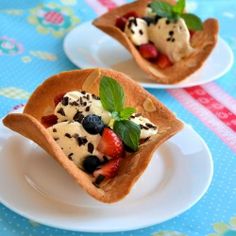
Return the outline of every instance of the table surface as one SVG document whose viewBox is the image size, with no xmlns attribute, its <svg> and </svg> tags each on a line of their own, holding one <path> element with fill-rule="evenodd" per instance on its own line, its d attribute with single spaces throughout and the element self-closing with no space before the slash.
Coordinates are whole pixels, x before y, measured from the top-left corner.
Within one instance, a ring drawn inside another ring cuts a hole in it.
<svg viewBox="0 0 236 236">
<path fill-rule="evenodd" d="M 232 67 L 231 71 L 215 82 L 187 89 L 163 90 L 147 89 L 187 123 L 191 124 L 206 141 L 213 155 L 214 163 L 214 175 L 212 183 L 206 195 L 192 208 L 180 216 L 161 224 L 152 226 L 148 228 L 127 232 L 114 233 L 109 235 L 130 235 L 181 236 L 185 235 L 194 236 L 231 236 L 236 235 L 236 203 L 236 86 L 236 67 Z M 0 7 L 0 111 L 1 118 L 14 108 L 18 108 L 24 104 L 32 91 L 46 78 L 61 71 L 77 68 L 66 58 L 62 48 L 63 39 L 66 33 L 78 24 L 91 20 L 109 9 L 125 2 L 125 0 L 24 0 L 1 0 Z M 196 13 L 204 19 L 210 16 L 218 18 L 220 23 L 220 35 L 226 40 L 236 54 L 236 4 L 235 0 L 204 0 L 198 1 L 188 0 L 188 10 Z M 6 236 L 25 235 L 75 235 L 86 236 L 91 234 L 80 232 L 73 232 L 56 229 L 41 225 L 19 216 L 0 204 L 0 235 Z"/>
</svg>

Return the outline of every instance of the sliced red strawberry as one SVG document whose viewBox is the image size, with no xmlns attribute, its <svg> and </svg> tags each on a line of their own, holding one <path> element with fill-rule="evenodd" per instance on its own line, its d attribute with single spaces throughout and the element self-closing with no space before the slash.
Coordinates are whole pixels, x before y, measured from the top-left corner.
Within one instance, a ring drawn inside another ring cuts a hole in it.
<svg viewBox="0 0 236 236">
<path fill-rule="evenodd" d="M 55 95 L 54 102 L 54 103 L 56 107 L 58 103 L 62 101 L 63 98 L 66 93 L 62 93 L 58 94 L 56 97 Z"/>
<path fill-rule="evenodd" d="M 51 127 L 53 125 L 57 123 L 57 116 L 53 114 L 45 116 L 44 115 L 41 119 L 41 123 L 45 126 L 45 128 Z"/>
<path fill-rule="evenodd" d="M 116 19 L 115 26 L 117 27 L 122 31 L 126 30 L 125 29 L 125 27 L 127 20 L 125 17 L 119 17 Z"/>
<path fill-rule="evenodd" d="M 156 48 L 153 44 L 149 43 L 145 44 L 144 44 L 139 47 L 139 51 L 142 56 L 143 57 L 148 60 L 152 60 L 157 58 L 158 56 L 158 52 Z"/>
<path fill-rule="evenodd" d="M 134 18 L 138 17 L 138 15 L 135 11 L 132 11 L 128 12 L 122 16 L 118 17 L 117 18 L 115 24 L 115 26 L 119 28 L 119 29 L 123 31 L 125 30 L 125 26 L 127 22 L 127 20 L 131 17 L 136 17 Z"/>
<path fill-rule="evenodd" d="M 95 184 L 100 184 L 101 181 L 105 179 L 113 178 L 118 172 L 121 160 L 121 158 L 117 158 L 112 160 L 111 160 L 107 163 L 103 165 L 102 165 L 100 169 L 95 170 L 93 174 L 96 179 Z"/>
<path fill-rule="evenodd" d="M 191 30 L 189 30 L 190 36 L 191 39 L 195 33 L 195 31 Z"/>
<path fill-rule="evenodd" d="M 98 145 L 97 149 L 106 156 L 108 156 L 112 158 L 122 157 L 122 156 L 124 153 L 124 146 L 122 141 L 112 130 L 108 128 L 104 128 L 101 139 Z"/>
<path fill-rule="evenodd" d="M 164 69 L 171 66 L 172 64 L 172 63 L 167 56 L 163 54 L 159 54 L 157 61 L 157 65 L 162 69 Z"/>
</svg>

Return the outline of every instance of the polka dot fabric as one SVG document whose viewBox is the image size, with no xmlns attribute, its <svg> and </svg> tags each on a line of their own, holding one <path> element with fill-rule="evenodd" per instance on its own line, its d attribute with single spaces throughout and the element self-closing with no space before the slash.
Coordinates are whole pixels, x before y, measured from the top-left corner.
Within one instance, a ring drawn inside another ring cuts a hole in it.
<svg viewBox="0 0 236 236">
<path fill-rule="evenodd" d="M 214 174 L 212 183 L 206 195 L 193 207 L 183 214 L 164 223 L 135 231 L 101 234 L 66 231 L 44 226 L 16 214 L 0 204 L 0 235 L 7 236 L 88 236 L 92 235 L 137 236 L 145 235 L 160 236 L 236 236 L 236 136 L 235 132 L 236 118 L 236 82 L 235 78 L 236 72 L 235 65 L 231 71 L 215 82 L 205 85 L 188 89 L 168 90 L 149 89 L 148 91 L 158 98 L 182 119 L 193 127 L 206 141 L 212 153 L 214 161 Z M 1 0 L 0 11 L 0 117 L 4 116 L 14 108 L 19 108 L 24 104 L 32 91 L 46 78 L 61 71 L 76 69 L 65 56 L 62 46 L 64 35 L 78 24 L 91 20 L 108 10 L 120 4 L 132 1 L 118 0 L 40 0 L 36 1 L 20 0 L 13 1 Z M 197 13 L 203 20 L 209 16 L 218 18 L 220 23 L 220 35 L 226 40 L 236 54 L 236 31 L 234 30 L 236 22 L 236 5 L 234 0 L 222 1 L 188 0 L 187 9 L 192 12 Z"/>
</svg>

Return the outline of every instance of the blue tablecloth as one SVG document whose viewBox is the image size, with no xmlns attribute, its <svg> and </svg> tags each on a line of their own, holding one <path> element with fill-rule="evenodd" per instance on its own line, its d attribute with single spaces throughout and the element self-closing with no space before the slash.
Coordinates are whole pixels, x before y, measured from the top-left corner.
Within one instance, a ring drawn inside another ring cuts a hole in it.
<svg viewBox="0 0 236 236">
<path fill-rule="evenodd" d="M 182 119 L 193 126 L 206 141 L 213 155 L 215 169 L 212 183 L 206 195 L 192 208 L 180 216 L 161 224 L 147 228 L 129 232 L 114 233 L 109 235 L 130 235 L 181 236 L 185 235 L 194 236 L 231 236 L 236 235 L 236 120 L 236 68 L 234 65 L 231 71 L 215 82 L 189 89 L 167 90 L 148 89 L 153 94 L 170 108 Z M 15 0 L 0 0 L 0 116 L 2 117 L 14 108 L 19 107 L 24 104 L 32 91 L 46 78 L 61 71 L 77 68 L 66 58 L 62 48 L 63 38 L 66 33 L 78 24 L 91 20 L 108 9 L 125 2 L 124 0 Z M 236 0 L 204 0 L 198 1 L 188 0 L 188 10 L 198 13 L 204 19 L 210 16 L 218 18 L 220 22 L 220 35 L 226 40 L 236 54 Z M 6 236 L 25 235 L 46 235 L 55 236 L 74 235 L 87 236 L 93 234 L 60 230 L 37 224 L 14 213 L 0 204 L 0 235 Z"/>
</svg>

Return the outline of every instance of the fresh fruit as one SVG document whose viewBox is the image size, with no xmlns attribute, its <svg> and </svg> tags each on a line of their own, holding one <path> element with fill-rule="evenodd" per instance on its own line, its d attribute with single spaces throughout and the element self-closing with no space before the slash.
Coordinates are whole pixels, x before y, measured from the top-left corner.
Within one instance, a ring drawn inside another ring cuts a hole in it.
<svg viewBox="0 0 236 236">
<path fill-rule="evenodd" d="M 157 59 L 157 65 L 162 69 L 164 69 L 171 66 L 172 64 L 168 57 L 167 56 L 163 54 L 159 54 L 158 58 Z"/>
<path fill-rule="evenodd" d="M 57 123 L 57 116 L 53 114 L 45 116 L 44 115 L 41 119 L 41 123 L 47 128 L 50 127 L 55 124 Z"/>
<path fill-rule="evenodd" d="M 97 148 L 100 152 L 109 157 L 112 158 L 122 157 L 122 156 L 124 152 L 124 146 L 122 140 L 118 137 L 114 131 L 109 128 L 104 128 L 101 139 L 99 143 Z"/>
<path fill-rule="evenodd" d="M 142 56 L 143 57 L 148 60 L 152 60 L 157 58 L 158 56 L 158 52 L 156 48 L 153 44 L 149 43 L 148 44 L 144 44 L 139 47 L 139 51 Z"/>
<path fill-rule="evenodd" d="M 54 103 L 56 107 L 58 103 L 62 101 L 63 98 L 66 93 L 62 93 L 58 94 L 56 97 L 55 95 L 54 102 Z"/>
<path fill-rule="evenodd" d="M 111 160 L 107 163 L 101 166 L 101 168 L 97 170 L 95 170 L 93 174 L 96 179 L 95 184 L 100 184 L 101 181 L 105 179 L 113 178 L 117 173 L 120 165 L 121 159 L 122 158 L 118 158 Z"/>
<path fill-rule="evenodd" d="M 101 117 L 93 114 L 89 114 L 91 115 L 87 115 L 82 121 L 83 128 L 89 133 L 94 135 L 100 133 L 101 135 L 104 128 L 104 124 L 102 120 L 101 121 Z"/>
<path fill-rule="evenodd" d="M 117 17 L 115 24 L 115 26 L 119 28 L 120 30 L 124 31 L 127 20 L 131 17 L 136 17 L 134 18 L 138 17 L 138 15 L 135 11 L 131 11 L 129 12 L 128 12 L 122 16 L 121 17 Z"/>
<path fill-rule="evenodd" d="M 98 157 L 94 155 L 90 155 L 86 157 L 83 162 L 82 165 L 84 169 L 87 173 L 92 174 L 97 168 L 101 163 Z"/>
<path fill-rule="evenodd" d="M 190 36 L 191 39 L 195 33 L 195 31 L 191 30 L 189 30 Z"/>
</svg>

